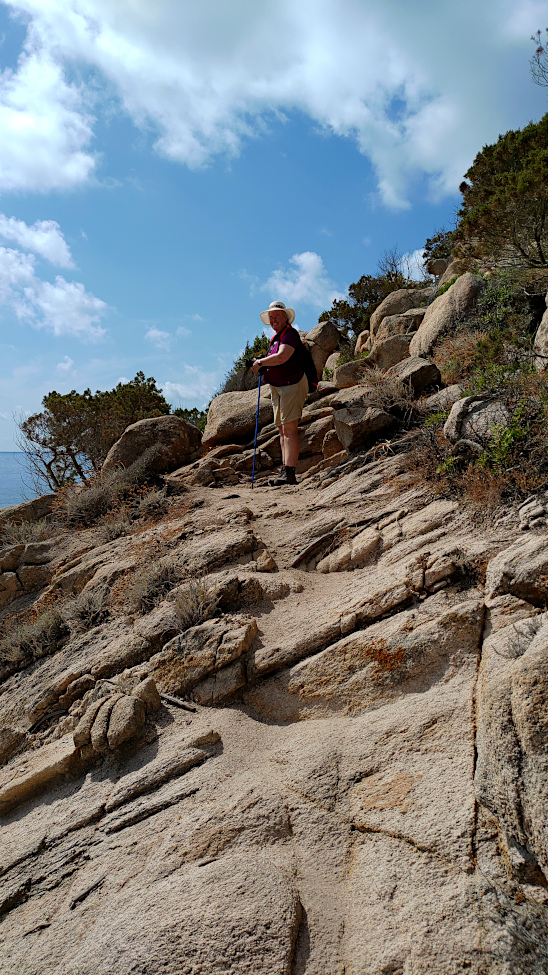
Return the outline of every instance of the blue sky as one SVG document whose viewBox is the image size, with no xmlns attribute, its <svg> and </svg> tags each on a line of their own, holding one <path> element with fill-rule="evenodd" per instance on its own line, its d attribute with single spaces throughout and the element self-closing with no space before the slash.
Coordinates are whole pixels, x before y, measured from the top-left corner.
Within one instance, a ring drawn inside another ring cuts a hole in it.
<svg viewBox="0 0 548 975">
<path fill-rule="evenodd" d="M 140 370 L 154 376 L 173 405 L 205 406 L 243 345 L 262 329 L 258 313 L 277 297 L 296 307 L 298 327 L 310 329 L 323 309 L 364 273 L 374 273 L 378 259 L 388 247 L 412 254 L 442 225 L 450 226 L 459 203 L 458 185 L 478 150 L 504 132 L 538 119 L 548 108 L 546 93 L 529 80 L 530 34 L 548 24 L 548 3 L 531 0 L 459 0 L 260 0 L 45 0 L 0 0 L 0 450 L 14 450 L 14 417 L 37 411 L 46 392 L 106 388 Z"/>
</svg>

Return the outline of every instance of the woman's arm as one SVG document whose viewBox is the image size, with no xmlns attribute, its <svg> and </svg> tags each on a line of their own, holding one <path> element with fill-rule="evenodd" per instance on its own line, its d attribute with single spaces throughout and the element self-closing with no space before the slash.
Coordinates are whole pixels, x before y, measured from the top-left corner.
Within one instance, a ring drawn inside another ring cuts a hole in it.
<svg viewBox="0 0 548 975">
<path fill-rule="evenodd" d="M 251 369 L 255 372 L 258 372 L 261 367 L 267 367 L 280 365 L 288 361 L 295 350 L 293 346 L 282 344 L 277 353 L 266 356 L 255 360 Z"/>
</svg>

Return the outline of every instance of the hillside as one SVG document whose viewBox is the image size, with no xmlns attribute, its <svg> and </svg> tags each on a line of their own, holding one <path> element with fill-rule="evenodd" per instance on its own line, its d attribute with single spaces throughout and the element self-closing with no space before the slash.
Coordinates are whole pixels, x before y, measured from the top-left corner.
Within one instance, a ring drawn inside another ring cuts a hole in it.
<svg viewBox="0 0 548 975">
<path fill-rule="evenodd" d="M 267 481 L 281 460 L 269 389 L 261 391 L 255 488 L 251 482 L 257 392 L 239 362 L 232 390 L 213 399 L 203 434 L 188 418 L 145 406 L 109 450 L 84 416 L 81 425 L 93 448 L 91 480 L 0 513 L 0 935 L 2 975 L 242 975 L 423 975 L 548 973 L 547 705 L 548 695 L 548 436 L 548 323 L 546 270 L 469 254 L 474 240 L 451 258 L 435 253 L 443 234 L 433 239 L 431 281 L 375 293 L 371 278 L 362 278 L 346 302 L 303 337 L 324 380 L 308 399 L 301 423 L 297 487 L 272 488 Z M 154 381 L 139 373 L 128 392 L 159 397 Z M 113 394 L 86 392 L 86 407 L 127 397 L 121 385 Z"/>
</svg>

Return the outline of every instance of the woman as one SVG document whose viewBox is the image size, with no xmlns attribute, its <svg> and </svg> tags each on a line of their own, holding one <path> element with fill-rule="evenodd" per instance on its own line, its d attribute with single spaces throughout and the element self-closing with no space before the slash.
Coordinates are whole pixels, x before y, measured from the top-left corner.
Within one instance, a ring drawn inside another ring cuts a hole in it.
<svg viewBox="0 0 548 975">
<path fill-rule="evenodd" d="M 262 369 L 266 380 L 271 386 L 274 421 L 279 429 L 282 458 L 282 469 L 279 477 L 268 482 L 273 485 L 297 485 L 295 470 L 299 454 L 298 424 L 309 389 L 300 354 L 301 342 L 298 332 L 291 327 L 295 317 L 295 311 L 280 301 L 274 301 L 269 305 L 269 309 L 259 314 L 263 323 L 272 327 L 275 333 L 266 356 L 255 360 L 252 367 L 253 371 L 257 372 Z"/>
</svg>

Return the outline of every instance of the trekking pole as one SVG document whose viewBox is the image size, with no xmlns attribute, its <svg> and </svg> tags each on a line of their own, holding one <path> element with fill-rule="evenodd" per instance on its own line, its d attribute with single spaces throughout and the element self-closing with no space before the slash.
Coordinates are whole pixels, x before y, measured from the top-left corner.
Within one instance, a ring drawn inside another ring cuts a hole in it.
<svg viewBox="0 0 548 975">
<path fill-rule="evenodd" d="M 256 454 L 257 447 L 258 427 L 259 417 L 261 384 L 262 378 L 260 371 L 259 373 L 258 398 L 257 402 L 256 423 L 255 428 L 254 451 L 253 458 L 252 479 L 251 486 L 253 490 L 255 476 Z"/>
</svg>

